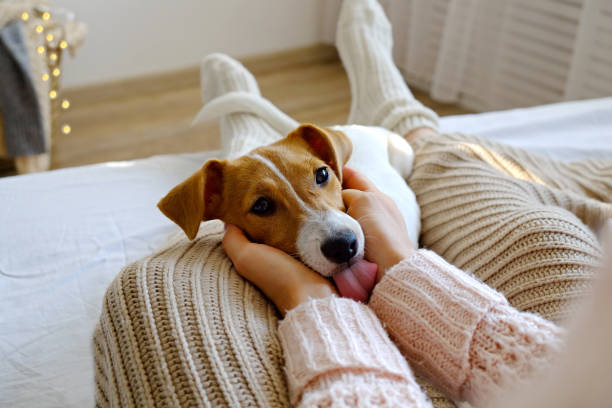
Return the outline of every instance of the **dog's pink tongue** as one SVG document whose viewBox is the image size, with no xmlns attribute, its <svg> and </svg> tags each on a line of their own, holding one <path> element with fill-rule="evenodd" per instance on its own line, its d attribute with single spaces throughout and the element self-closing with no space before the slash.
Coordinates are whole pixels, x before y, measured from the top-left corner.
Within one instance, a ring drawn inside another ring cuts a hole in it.
<svg viewBox="0 0 612 408">
<path fill-rule="evenodd" d="M 341 296 L 353 299 L 357 301 L 366 302 L 372 289 L 373 289 L 377 273 L 378 265 L 368 262 L 364 260 L 360 260 L 346 269 L 334 275 L 333 278 Z"/>
</svg>

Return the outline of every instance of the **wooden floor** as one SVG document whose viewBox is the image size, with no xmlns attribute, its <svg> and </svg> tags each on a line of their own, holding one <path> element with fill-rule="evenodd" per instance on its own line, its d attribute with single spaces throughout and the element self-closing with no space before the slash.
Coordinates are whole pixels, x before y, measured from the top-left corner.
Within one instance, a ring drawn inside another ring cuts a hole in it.
<svg viewBox="0 0 612 408">
<path fill-rule="evenodd" d="M 71 100 L 71 107 L 64 115 L 64 120 L 72 126 L 72 132 L 68 135 L 61 135 L 54 140 L 52 155 L 52 169 L 100 162 L 138 158 L 159 154 L 166 154 L 217 149 L 220 145 L 217 123 L 203 123 L 191 128 L 191 121 L 201 107 L 198 66 L 178 72 L 139 78 L 85 88 L 68 90 L 65 95 Z M 350 91 L 346 75 L 334 48 L 329 46 L 316 46 L 307 48 L 260 57 L 246 59 L 242 61 L 258 80 L 263 95 L 296 120 L 324 125 L 344 123 L 350 107 Z M 421 93 L 416 92 L 415 96 L 442 115 L 466 113 L 465 110 L 453 105 L 440 105 Z"/>
</svg>

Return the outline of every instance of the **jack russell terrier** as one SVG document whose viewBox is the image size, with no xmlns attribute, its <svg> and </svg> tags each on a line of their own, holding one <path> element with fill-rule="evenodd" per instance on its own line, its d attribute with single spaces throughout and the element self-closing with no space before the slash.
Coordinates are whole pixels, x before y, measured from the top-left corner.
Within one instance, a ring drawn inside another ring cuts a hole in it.
<svg viewBox="0 0 612 408">
<path fill-rule="evenodd" d="M 358 126 L 340 126 L 324 128 L 304 123 L 284 138 L 272 144 L 257 148 L 245 155 L 230 161 L 211 159 L 185 181 L 175 187 L 157 204 L 164 214 L 181 227 L 191 240 L 195 237 L 202 221 L 217 219 L 240 227 L 251 240 L 278 248 L 296 257 L 323 276 L 333 278 L 341 295 L 365 302 L 374 284 L 377 266 L 364 260 L 364 234 L 358 222 L 346 214 L 342 196 L 342 169 L 345 164 L 366 174 L 380 190 L 391 197 L 401 211 L 412 241 L 417 244 L 420 227 L 420 212 L 414 194 L 404 181 L 412 171 L 413 151 L 409 144 L 400 136 L 382 128 Z"/>
</svg>

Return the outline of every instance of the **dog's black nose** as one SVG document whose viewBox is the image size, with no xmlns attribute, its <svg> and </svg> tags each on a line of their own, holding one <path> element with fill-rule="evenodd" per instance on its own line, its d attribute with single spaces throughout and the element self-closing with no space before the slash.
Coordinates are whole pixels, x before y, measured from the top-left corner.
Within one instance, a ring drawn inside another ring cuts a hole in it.
<svg viewBox="0 0 612 408">
<path fill-rule="evenodd" d="M 336 234 L 332 237 L 325 240 L 321 246 L 321 250 L 325 257 L 332 262 L 340 264 L 348 261 L 357 254 L 357 238 L 354 232 L 347 230 Z"/>
</svg>

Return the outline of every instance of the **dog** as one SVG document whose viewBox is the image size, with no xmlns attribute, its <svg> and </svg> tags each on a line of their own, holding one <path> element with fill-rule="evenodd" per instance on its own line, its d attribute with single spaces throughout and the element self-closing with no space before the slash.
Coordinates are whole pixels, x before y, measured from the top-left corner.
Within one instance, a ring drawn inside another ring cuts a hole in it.
<svg viewBox="0 0 612 408">
<path fill-rule="evenodd" d="M 251 240 L 278 248 L 295 257 L 323 276 L 334 278 L 340 291 L 357 300 L 366 300 L 376 275 L 363 259 L 365 238 L 359 223 L 347 214 L 342 198 L 342 168 L 347 165 L 366 174 L 379 189 L 395 201 L 406 223 L 412 242 L 417 244 L 420 227 L 420 211 L 414 194 L 405 181 L 412 170 L 414 154 L 409 144 L 400 136 L 382 128 L 351 125 L 325 128 L 310 124 L 303 124 L 275 143 L 257 148 L 231 161 L 214 159 L 207 161 L 202 168 L 171 190 L 158 204 L 159 209 L 182 229 L 190 239 L 194 239 L 202 221 L 217 219 L 240 227 Z M 352 271 L 356 278 L 346 271 Z"/>
</svg>

